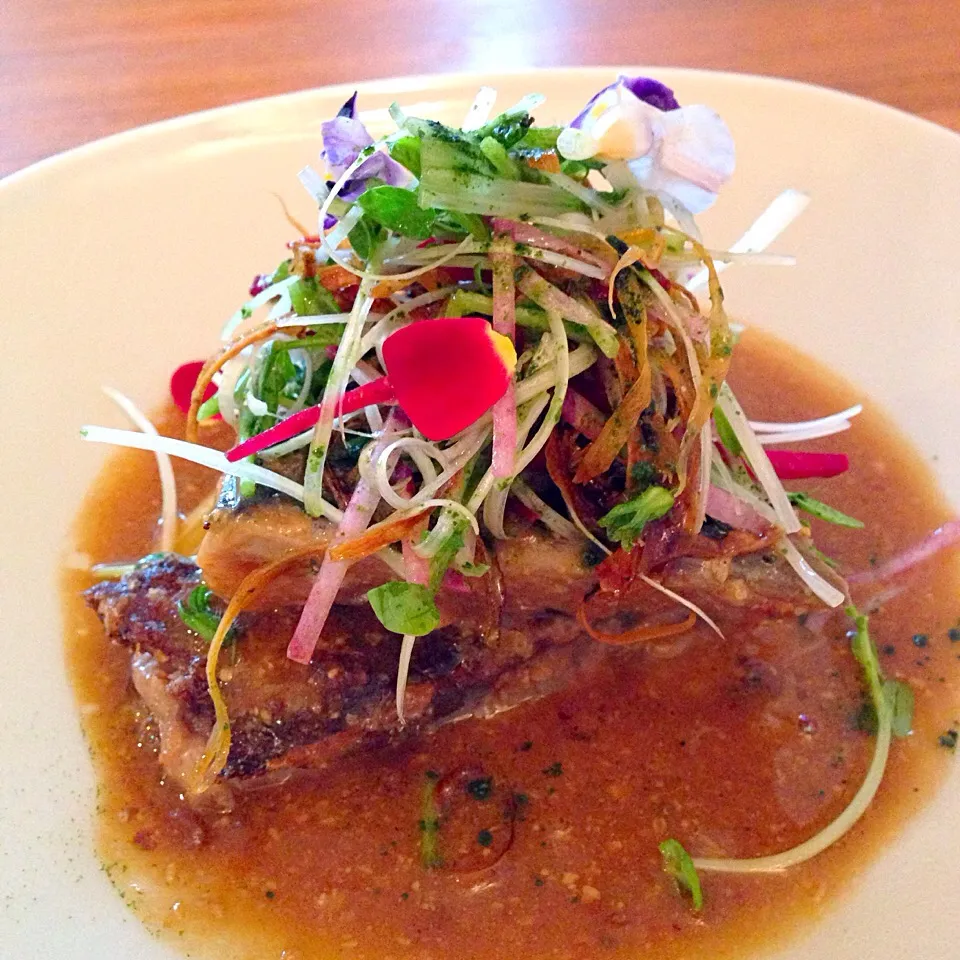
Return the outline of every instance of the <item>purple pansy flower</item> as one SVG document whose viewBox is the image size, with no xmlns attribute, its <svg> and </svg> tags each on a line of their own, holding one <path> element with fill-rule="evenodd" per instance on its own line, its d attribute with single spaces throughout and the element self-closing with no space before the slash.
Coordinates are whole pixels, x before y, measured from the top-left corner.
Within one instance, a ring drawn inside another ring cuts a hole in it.
<svg viewBox="0 0 960 960">
<path fill-rule="evenodd" d="M 321 155 L 330 174 L 338 180 L 364 150 L 374 145 L 374 140 L 362 122 L 356 118 L 356 91 L 343 105 L 334 119 L 321 123 L 321 132 L 324 146 Z M 348 202 L 355 200 L 364 190 L 369 179 L 376 178 L 389 185 L 402 186 L 409 182 L 411 174 L 385 152 L 375 150 L 354 169 L 353 175 L 344 185 L 339 194 L 340 198 Z"/>
<path fill-rule="evenodd" d="M 621 84 L 625 87 L 639 99 L 661 111 L 678 109 L 680 105 L 676 99 L 673 90 L 662 83 L 652 78 L 640 76 L 631 78 L 622 75 L 614 82 L 597 92 L 588 102 L 584 108 L 574 119 L 569 126 L 573 128 L 579 128 L 590 109 L 599 98 L 608 91 Z"/>
</svg>

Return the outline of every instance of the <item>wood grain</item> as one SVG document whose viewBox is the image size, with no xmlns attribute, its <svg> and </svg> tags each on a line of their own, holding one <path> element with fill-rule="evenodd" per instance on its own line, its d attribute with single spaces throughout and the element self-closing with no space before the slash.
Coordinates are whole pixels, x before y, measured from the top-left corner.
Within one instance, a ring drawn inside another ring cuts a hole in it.
<svg viewBox="0 0 960 960">
<path fill-rule="evenodd" d="M 1 0 L 0 5 L 0 175 L 89 140 L 166 117 L 246 99 L 341 81 L 457 70 L 499 70 L 526 66 L 632 64 L 691 66 L 776 75 L 822 84 L 877 99 L 960 131 L 960 2 L 949 0 L 886 2 L 859 0 L 388 0 Z"/>
</svg>

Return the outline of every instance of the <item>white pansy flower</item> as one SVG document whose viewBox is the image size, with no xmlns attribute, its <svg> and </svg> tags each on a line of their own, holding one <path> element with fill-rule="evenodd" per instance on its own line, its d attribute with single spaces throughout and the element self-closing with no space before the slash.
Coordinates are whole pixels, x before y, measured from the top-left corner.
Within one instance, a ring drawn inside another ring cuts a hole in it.
<svg viewBox="0 0 960 960">
<path fill-rule="evenodd" d="M 721 187 L 729 180 L 735 166 L 735 151 L 732 137 L 726 125 L 716 112 L 702 104 L 663 111 L 640 99 L 621 81 L 604 90 L 578 119 L 579 126 L 566 127 L 558 138 L 557 147 L 563 157 L 572 160 L 598 159 L 624 162 L 639 185 L 650 191 L 674 199 L 693 213 L 702 212 L 713 203 Z"/>
</svg>

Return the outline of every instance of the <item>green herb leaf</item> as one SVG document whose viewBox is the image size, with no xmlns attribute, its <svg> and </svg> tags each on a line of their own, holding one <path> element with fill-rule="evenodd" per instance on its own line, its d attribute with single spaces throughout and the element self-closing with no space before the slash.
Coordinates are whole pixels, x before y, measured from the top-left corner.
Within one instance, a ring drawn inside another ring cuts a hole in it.
<svg viewBox="0 0 960 960">
<path fill-rule="evenodd" d="M 557 138 L 564 128 L 559 126 L 531 128 L 527 129 L 523 136 L 514 146 L 515 150 L 519 152 L 526 152 L 541 153 L 556 150 Z"/>
<path fill-rule="evenodd" d="M 440 826 L 439 813 L 436 802 L 437 775 L 430 772 L 426 774 L 422 797 L 422 816 L 419 822 L 421 863 L 428 869 L 436 868 L 442 865 L 442 859 L 439 852 L 438 843 L 438 835 Z"/>
<path fill-rule="evenodd" d="M 365 215 L 357 223 L 349 233 L 350 244 L 357 257 L 364 262 L 369 262 L 375 249 L 378 245 L 382 236 L 382 230 L 381 225 Z"/>
<path fill-rule="evenodd" d="M 873 710 L 873 716 L 861 716 L 859 724 L 866 729 L 877 729 L 880 723 L 888 722 L 895 736 L 902 737 L 911 734 L 914 708 L 914 695 L 909 685 L 902 681 L 884 678 L 876 646 L 869 634 L 868 617 L 862 614 L 851 603 L 844 611 L 854 620 L 855 630 L 851 645 L 852 652 L 862 667 L 867 690 Z"/>
<path fill-rule="evenodd" d="M 202 403 L 198 409 L 197 414 L 197 420 L 202 421 L 211 417 L 219 413 L 219 396 L 216 392 L 207 400 Z"/>
<path fill-rule="evenodd" d="M 469 235 L 482 242 L 490 241 L 491 232 L 481 217 L 476 214 L 466 213 L 460 213 L 456 211 L 443 211 L 442 219 L 451 222 L 459 231 Z"/>
<path fill-rule="evenodd" d="M 907 737 L 912 731 L 914 707 L 914 695 L 910 686 L 902 681 L 889 679 L 884 682 L 883 689 L 885 698 L 890 707 L 892 719 L 892 733 L 898 737 Z"/>
<path fill-rule="evenodd" d="M 198 584 L 185 599 L 177 602 L 177 610 L 181 619 L 187 627 L 196 633 L 208 643 L 212 641 L 220 622 L 221 616 L 213 612 L 210 606 L 210 600 L 214 593 L 204 584 Z M 225 639 L 224 646 L 228 645 L 234 639 L 232 628 Z"/>
<path fill-rule="evenodd" d="M 494 118 L 476 131 L 471 132 L 470 136 L 478 142 L 491 137 L 496 140 L 506 148 L 511 148 L 523 140 L 533 123 L 533 119 L 527 111 L 515 112 L 507 111 Z"/>
<path fill-rule="evenodd" d="M 419 206 L 416 193 L 403 188 L 384 185 L 366 189 L 357 201 L 370 219 L 395 233 L 419 239 L 428 239 L 432 234 L 438 211 L 430 209 L 423 209 Z"/>
<path fill-rule="evenodd" d="M 611 539 L 619 541 L 623 549 L 630 550 L 641 534 L 643 529 L 647 523 L 664 515 L 670 510 L 674 502 L 674 497 L 671 492 L 660 486 L 651 486 L 632 499 L 615 507 L 599 520 L 600 526 L 606 529 Z"/>
<path fill-rule="evenodd" d="M 682 845 L 676 839 L 670 838 L 658 844 L 663 861 L 663 867 L 666 872 L 675 879 L 681 888 L 689 893 L 694 911 L 700 911 L 703 906 L 703 896 L 700 880 L 692 859 Z"/>
<path fill-rule="evenodd" d="M 421 143 L 418 137 L 406 136 L 394 142 L 390 147 L 390 157 L 408 169 L 415 176 L 419 178 L 421 170 Z"/>
<path fill-rule="evenodd" d="M 515 180 L 520 179 L 519 165 L 508 153 L 500 141 L 492 137 L 486 137 L 479 144 L 481 151 L 494 167 L 499 175 L 505 178 Z"/>
<path fill-rule="evenodd" d="M 713 408 L 713 417 L 719 439 L 721 443 L 730 455 L 734 457 L 740 456 L 742 452 L 742 446 L 736 436 L 726 416 L 718 405 Z"/>
<path fill-rule="evenodd" d="M 447 570 L 458 552 L 464 546 L 464 533 L 468 524 L 465 518 L 457 514 L 451 523 L 450 532 L 442 541 L 437 551 L 430 561 L 430 571 L 429 588 L 430 592 L 435 594 L 440 587 Z"/>
<path fill-rule="evenodd" d="M 868 617 L 860 613 L 852 603 L 844 611 L 854 620 L 855 630 L 851 643 L 852 652 L 862 667 L 867 690 L 874 705 L 882 705 L 886 706 L 887 702 L 883 692 L 883 676 L 876 647 L 869 633 Z"/>
<path fill-rule="evenodd" d="M 832 524 L 850 528 L 862 528 L 864 523 L 802 492 L 788 492 L 788 498 L 793 505 L 809 514 Z"/>
<path fill-rule="evenodd" d="M 439 613 L 430 590 L 423 585 L 401 581 L 391 581 L 368 591 L 367 597 L 377 617 L 386 628 L 394 633 L 416 636 L 422 636 L 429 633 L 439 625 L 440 620 Z"/>
<path fill-rule="evenodd" d="M 480 846 L 488 848 L 493 844 L 493 837 L 492 832 L 488 829 L 481 829 L 477 835 L 477 841 Z"/>
<path fill-rule="evenodd" d="M 331 292 L 322 286 L 315 277 L 301 277 L 291 285 L 288 289 L 292 307 L 298 316 L 307 316 L 320 315 L 340 312 L 339 307 Z"/>
</svg>

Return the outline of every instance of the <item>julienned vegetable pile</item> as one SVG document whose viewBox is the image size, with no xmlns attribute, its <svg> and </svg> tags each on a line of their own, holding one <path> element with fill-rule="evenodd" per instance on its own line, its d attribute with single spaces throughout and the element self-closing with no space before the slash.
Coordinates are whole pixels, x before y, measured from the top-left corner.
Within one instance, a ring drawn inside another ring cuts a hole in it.
<svg viewBox="0 0 960 960">
<path fill-rule="evenodd" d="M 172 391 L 187 413 L 186 441 L 159 437 L 133 407 L 124 407 L 144 433 L 85 427 L 85 438 L 153 450 L 168 468 L 170 455 L 197 461 L 239 479 L 242 493 L 266 487 L 298 500 L 308 514 L 334 525 L 334 535 L 309 551 L 299 550 L 249 575 L 212 632 L 206 672 L 218 717 L 197 777 L 209 781 L 222 768 L 230 745 L 229 717 L 217 683 L 217 658 L 235 617 L 282 569 L 310 554 L 321 562 L 287 653 L 307 665 L 350 564 L 376 553 L 394 576 L 367 594 L 382 625 L 402 636 L 395 706 L 402 723 L 407 671 L 414 643 L 441 622 L 434 596 L 486 575 L 484 538 L 509 538 L 517 517 L 544 525 L 557 537 L 580 540 L 598 569 L 600 590 L 622 591 L 639 582 L 685 608 L 686 620 L 652 623 L 615 635 L 594 624 L 587 596 L 579 619 L 587 633 L 603 642 L 623 644 L 677 634 L 700 618 L 720 632 L 704 611 L 657 581 L 656 560 L 677 545 L 734 533 L 761 539 L 782 555 L 813 595 L 830 608 L 845 603 L 845 587 L 825 574 L 798 512 L 854 527 L 859 522 L 804 494 L 786 492 L 780 479 L 831 476 L 848 467 L 844 456 L 765 448 L 846 430 L 858 407 L 816 421 L 751 424 L 726 380 L 737 333 L 725 313 L 718 269 L 733 261 L 788 262 L 758 252 L 804 205 L 789 192 L 771 206 L 775 223 L 757 231 L 750 250 L 712 251 L 702 243 L 692 216 L 709 206 L 733 171 L 733 142 L 723 120 L 704 106 L 680 107 L 669 89 L 649 78 L 622 78 L 601 90 L 567 126 L 535 126 L 531 112 L 544 98 L 531 96 L 489 120 L 496 94 L 481 90 L 460 129 L 390 108 L 395 130 L 375 140 L 357 114 L 355 94 L 323 127 L 322 171 L 306 167 L 299 178 L 320 208 L 317 228 L 304 228 L 279 267 L 255 279 L 250 298 L 224 326 L 222 348 L 207 361 L 177 371 Z M 861 813 L 881 776 L 895 714 L 862 620 L 857 620 L 857 654 L 866 669 L 881 735 L 869 782 L 840 819 L 820 835 L 840 836 Z M 197 442 L 206 422 L 217 415 L 236 430 L 238 444 L 224 455 Z M 777 857 L 754 861 L 690 861 L 692 869 L 781 869 Z M 201 592 L 184 615 L 207 631 L 218 621 Z M 347 461 L 355 479 L 346 496 L 333 467 Z M 175 489 L 164 482 L 164 517 L 176 519 Z M 163 549 L 173 549 L 175 523 L 165 524 Z M 705 286 L 709 304 L 703 309 L 694 293 Z"/>
</svg>

